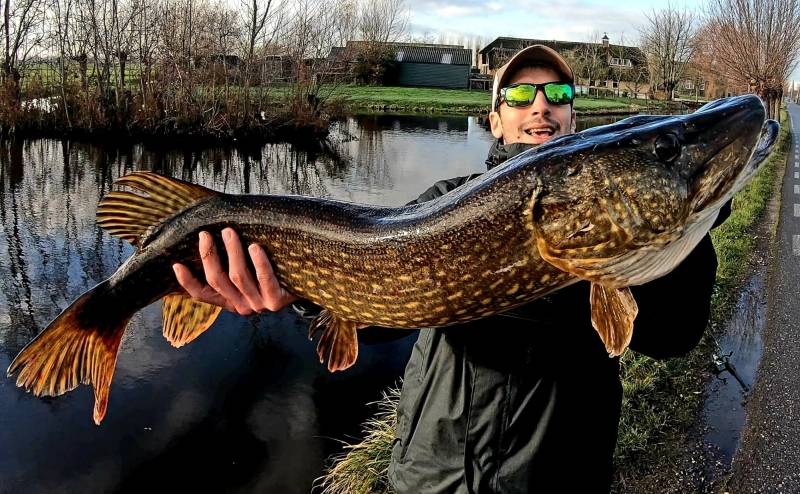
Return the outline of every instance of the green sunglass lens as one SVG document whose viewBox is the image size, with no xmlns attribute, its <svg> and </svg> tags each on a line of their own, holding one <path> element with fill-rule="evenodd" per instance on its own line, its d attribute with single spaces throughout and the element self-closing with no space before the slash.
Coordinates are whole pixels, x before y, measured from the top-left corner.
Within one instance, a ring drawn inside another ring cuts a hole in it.
<svg viewBox="0 0 800 494">
<path fill-rule="evenodd" d="M 548 100 L 557 104 L 564 104 L 569 103 L 573 100 L 574 94 L 573 88 L 568 84 L 558 84 L 555 83 L 551 84 L 545 84 L 544 90 Z"/>
<path fill-rule="evenodd" d="M 505 98 L 509 106 L 513 106 L 529 104 L 533 101 L 536 93 L 536 87 L 534 86 L 525 84 L 506 88 L 505 93 Z"/>
</svg>

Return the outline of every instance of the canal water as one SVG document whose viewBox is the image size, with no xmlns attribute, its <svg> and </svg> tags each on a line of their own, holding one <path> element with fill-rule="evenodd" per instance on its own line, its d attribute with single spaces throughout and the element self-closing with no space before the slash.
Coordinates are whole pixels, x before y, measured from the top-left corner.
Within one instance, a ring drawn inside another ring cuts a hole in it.
<svg viewBox="0 0 800 494">
<path fill-rule="evenodd" d="M 122 342 L 106 418 L 99 428 L 92 423 L 92 393 L 86 385 L 57 398 L 38 399 L 15 387 L 11 379 L 0 378 L 0 492 L 137 492 L 152 488 L 208 491 L 306 493 L 323 470 L 326 459 L 359 434 L 359 424 L 372 413 L 366 404 L 378 399 L 381 391 L 400 379 L 415 336 L 388 343 L 362 346 L 357 364 L 345 372 L 330 374 L 316 361 L 313 345 L 307 339 L 307 324 L 289 310 L 246 318 L 224 312 L 215 325 L 195 342 L 181 349 L 172 348 L 161 335 L 159 302 L 135 315 Z M 152 170 L 230 193 L 313 195 L 373 204 L 400 205 L 412 200 L 435 181 L 481 171 L 492 136 L 477 117 L 371 115 L 352 118 L 335 126 L 328 144 L 303 147 L 280 143 L 250 148 L 179 149 L 138 145 L 117 146 L 106 142 L 91 143 L 42 139 L 0 145 L 0 369 L 6 369 L 17 352 L 75 298 L 113 273 L 132 252 L 132 247 L 100 230 L 95 223 L 96 205 L 115 179 L 133 170 Z M 610 123 L 611 119 L 583 120 L 581 127 Z"/>
</svg>

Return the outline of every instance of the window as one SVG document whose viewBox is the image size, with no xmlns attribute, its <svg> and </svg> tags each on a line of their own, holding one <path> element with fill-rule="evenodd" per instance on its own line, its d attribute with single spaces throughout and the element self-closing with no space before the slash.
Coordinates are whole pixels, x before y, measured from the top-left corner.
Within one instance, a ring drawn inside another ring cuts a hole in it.
<svg viewBox="0 0 800 494">
<path fill-rule="evenodd" d="M 403 51 L 402 49 L 397 51 L 396 59 L 398 62 L 402 62 L 404 57 L 404 49 Z"/>
<path fill-rule="evenodd" d="M 685 89 L 690 90 L 694 89 L 694 86 L 693 81 L 689 80 L 686 80 L 684 85 Z"/>
<path fill-rule="evenodd" d="M 441 63 L 444 64 L 452 64 L 452 53 L 446 53 L 442 55 Z"/>
<path fill-rule="evenodd" d="M 630 59 L 622 58 L 612 57 L 610 61 L 610 65 L 614 66 L 631 67 L 632 67 L 632 63 Z"/>
</svg>

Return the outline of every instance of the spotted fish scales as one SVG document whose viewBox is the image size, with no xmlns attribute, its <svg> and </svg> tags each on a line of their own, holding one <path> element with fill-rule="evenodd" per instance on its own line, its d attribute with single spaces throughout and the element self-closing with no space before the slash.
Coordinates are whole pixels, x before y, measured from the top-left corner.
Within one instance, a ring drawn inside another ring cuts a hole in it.
<svg viewBox="0 0 800 494">
<path fill-rule="evenodd" d="M 17 384 L 38 395 L 60 395 L 82 383 L 93 385 L 95 396 L 94 421 L 99 424 L 106 414 L 109 391 L 121 338 L 132 315 L 155 300 L 163 299 L 163 334 L 175 347 L 189 343 L 212 325 L 221 309 L 189 299 L 177 284 L 171 266 L 179 261 L 202 273 L 196 240 L 199 231 L 209 231 L 218 239 L 223 228 L 234 227 L 245 243 L 258 243 L 266 249 L 280 283 L 291 292 L 325 308 L 309 329 L 320 334 L 317 351 L 332 371 L 352 366 L 358 356 L 357 329 L 373 325 L 402 328 L 441 327 L 478 319 L 513 308 L 582 279 L 591 282 L 592 323 L 611 355 L 620 355 L 630 341 L 637 308 L 628 286 L 647 282 L 671 271 L 708 231 L 722 205 L 750 178 L 769 153 L 777 137 L 778 124 L 765 120 L 763 105 L 756 97 L 746 96 L 713 102 L 692 115 L 636 117 L 555 140 L 522 154 L 434 201 L 397 208 L 368 206 L 327 199 L 292 196 L 245 196 L 225 194 L 149 172 L 135 172 L 119 179 L 98 207 L 98 225 L 136 246 L 136 252 L 109 278 L 81 296 L 20 352 L 9 368 L 9 375 L 17 372 Z"/>
</svg>

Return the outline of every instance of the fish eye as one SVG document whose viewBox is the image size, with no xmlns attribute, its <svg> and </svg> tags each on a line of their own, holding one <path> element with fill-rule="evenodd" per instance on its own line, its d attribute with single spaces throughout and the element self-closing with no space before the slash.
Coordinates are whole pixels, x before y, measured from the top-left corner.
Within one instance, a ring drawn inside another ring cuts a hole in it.
<svg viewBox="0 0 800 494">
<path fill-rule="evenodd" d="M 654 150 L 657 157 L 661 160 L 666 162 L 670 162 L 676 159 L 680 155 L 681 149 L 681 145 L 676 135 L 671 133 L 659 136 L 655 141 Z"/>
</svg>

